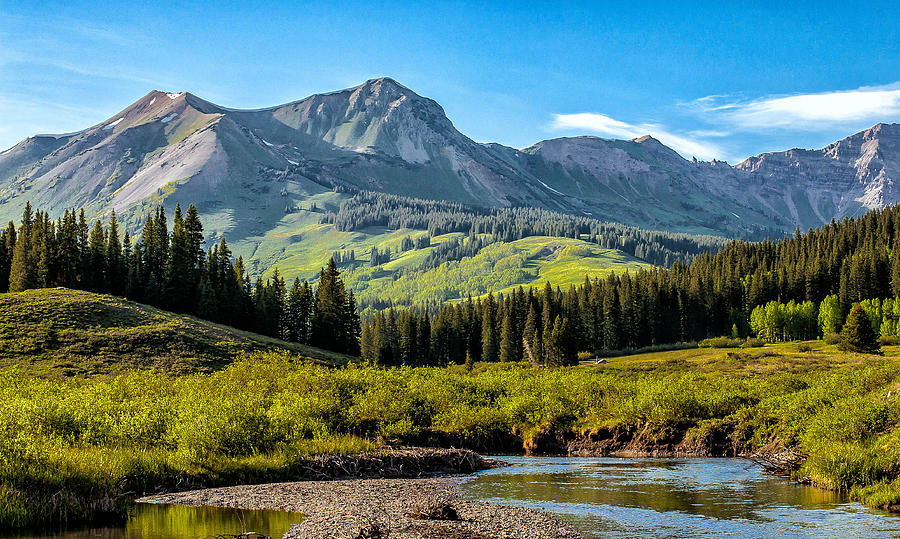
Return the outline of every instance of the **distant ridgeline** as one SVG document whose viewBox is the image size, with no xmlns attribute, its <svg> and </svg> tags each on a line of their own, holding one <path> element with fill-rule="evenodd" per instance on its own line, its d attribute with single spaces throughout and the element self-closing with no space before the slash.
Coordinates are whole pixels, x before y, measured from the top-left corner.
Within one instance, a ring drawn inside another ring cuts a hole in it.
<svg viewBox="0 0 900 539">
<path fill-rule="evenodd" d="M 424 200 L 372 192 L 357 192 L 352 198 L 343 202 L 337 212 L 328 212 L 322 222 L 334 224 L 339 231 L 361 230 L 373 226 L 382 226 L 392 229 L 406 228 L 427 230 L 430 237 L 454 232 L 470 235 L 486 234 L 489 240 L 461 245 L 459 241 L 446 242 L 428 256 L 419 269 L 432 269 L 449 260 L 458 260 L 474 254 L 484 245 L 494 242 L 509 242 L 532 236 L 568 237 L 577 239 L 587 236 L 589 240 L 605 248 L 616 249 L 655 265 L 669 267 L 677 261 L 688 262 L 701 253 L 716 251 L 728 241 L 718 236 L 702 236 L 646 230 L 634 227 L 530 207 L 499 208 L 495 207 L 474 207 L 452 202 Z"/>
<path fill-rule="evenodd" d="M 131 299 L 278 337 L 363 357 L 379 364 L 442 364 L 478 361 L 530 361 L 553 364 L 572 364 L 578 350 L 614 350 L 697 340 L 712 336 L 757 333 L 770 340 L 807 337 L 836 330 L 854 303 L 862 302 L 882 333 L 897 333 L 898 302 L 866 302 L 862 300 L 900 296 L 900 206 L 887 208 L 778 241 L 730 241 L 716 251 L 718 238 L 699 243 L 695 237 L 643 231 L 583 218 L 530 209 L 473 210 L 460 205 L 361 193 L 325 218 L 344 231 L 373 225 L 427 229 L 431 235 L 450 231 L 487 235 L 499 242 L 532 234 L 565 235 L 590 234 L 601 242 L 616 241 L 675 259 L 672 266 L 614 274 L 562 290 L 547 285 L 541 290 L 519 288 L 512 293 L 447 304 L 417 305 L 410 309 L 381 311 L 361 324 L 353 291 L 347 291 L 333 259 L 319 274 L 316 288 L 296 279 L 289 291 L 278 272 L 252 286 L 241 258 L 234 260 L 224 239 L 205 252 L 202 247 L 202 225 L 192 205 L 184 217 L 176 207 L 171 234 L 162 208 L 149 217 L 137 242 L 125 234 L 121 241 L 114 213 L 105 229 L 100 221 L 91 226 L 73 210 L 56 221 L 27 207 L 18 230 L 12 223 L 0 233 L 0 291 L 61 286 L 127 295 Z"/>
<path fill-rule="evenodd" d="M 192 204 L 183 217 L 180 206 L 176 207 L 170 234 L 164 209 L 158 208 L 145 222 L 141 236 L 134 243 L 126 231 L 120 242 L 118 223 L 114 211 L 106 228 L 98 220 L 90 228 L 83 212 L 67 211 L 58 221 L 52 221 L 46 212 L 33 212 L 28 204 L 18 230 L 12 222 L 0 234 L 0 292 L 59 286 L 126 296 L 130 299 L 180 313 L 185 313 L 259 333 L 353 355 L 358 354 L 360 320 L 352 291 L 347 291 L 333 262 L 321 270 L 316 288 L 296 279 L 289 291 L 277 270 L 265 282 L 259 277 L 252 286 L 241 257 L 233 259 L 225 238 L 204 253 L 202 227 L 196 208 Z"/>
</svg>

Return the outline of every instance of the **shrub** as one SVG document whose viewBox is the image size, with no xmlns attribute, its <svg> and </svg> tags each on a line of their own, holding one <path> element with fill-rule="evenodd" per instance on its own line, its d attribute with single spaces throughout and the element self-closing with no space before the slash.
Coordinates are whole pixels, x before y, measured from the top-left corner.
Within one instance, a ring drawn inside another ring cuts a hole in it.
<svg viewBox="0 0 900 539">
<path fill-rule="evenodd" d="M 840 341 L 840 335 L 836 333 L 829 333 L 824 336 L 824 343 L 831 345 L 837 345 Z"/>
<path fill-rule="evenodd" d="M 756 338 L 748 337 L 746 341 L 741 347 L 747 348 L 751 348 L 764 347 L 766 343 L 764 340 Z"/>
<path fill-rule="evenodd" d="M 681 342 L 670 344 L 653 345 L 639 348 L 628 348 L 611 350 L 600 349 L 593 354 L 597 358 L 608 358 L 625 356 L 639 354 L 689 349 L 698 347 L 698 343 L 693 340 L 688 342 Z"/>
<path fill-rule="evenodd" d="M 900 336 L 887 335 L 879 337 L 878 342 L 883 346 L 887 346 L 896 345 L 900 344 Z"/>
<path fill-rule="evenodd" d="M 739 338 L 719 337 L 708 338 L 701 341 L 698 346 L 702 348 L 735 348 L 741 346 L 745 341 Z"/>
<path fill-rule="evenodd" d="M 801 353 L 807 353 L 812 351 L 812 346 L 807 343 L 801 343 L 797 345 L 797 351 Z"/>
</svg>

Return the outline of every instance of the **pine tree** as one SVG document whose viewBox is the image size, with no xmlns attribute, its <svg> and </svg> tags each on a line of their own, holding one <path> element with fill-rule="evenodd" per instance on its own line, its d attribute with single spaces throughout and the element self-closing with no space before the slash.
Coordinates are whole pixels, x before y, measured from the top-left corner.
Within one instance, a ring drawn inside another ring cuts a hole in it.
<svg viewBox="0 0 900 539">
<path fill-rule="evenodd" d="M 133 259 L 133 249 L 131 243 L 131 237 L 126 229 L 122 241 L 123 282 L 123 289 L 122 293 L 127 297 L 131 297 L 135 293 L 135 289 L 137 276 L 137 268 Z"/>
<path fill-rule="evenodd" d="M 881 348 L 868 317 L 862 307 L 858 304 L 854 304 L 841 332 L 841 339 L 838 346 L 842 350 L 854 352 L 876 354 L 880 353 Z"/>
<path fill-rule="evenodd" d="M 303 315 L 301 311 L 302 309 L 302 286 L 299 277 L 296 277 L 288 293 L 287 302 L 287 315 L 288 323 L 287 340 L 294 342 L 301 342 L 301 320 Z"/>
<path fill-rule="evenodd" d="M 347 313 L 347 305 L 345 289 L 336 266 L 336 262 L 331 257 L 327 267 L 321 270 L 319 276 L 319 283 L 315 293 L 315 306 L 313 311 L 312 330 L 311 340 L 314 345 L 323 348 L 343 352 L 353 348 L 352 339 L 346 332 L 346 325 L 344 319 Z"/>
<path fill-rule="evenodd" d="M 284 338 L 286 323 L 285 309 L 287 292 L 284 280 L 276 267 L 268 287 L 266 296 L 271 324 L 271 331 L 270 335 L 280 338 Z"/>
<path fill-rule="evenodd" d="M 620 310 L 620 304 L 617 290 L 615 286 L 615 277 L 611 275 L 607 282 L 606 292 L 603 299 L 603 347 L 607 350 L 616 350 L 620 348 L 621 344 L 619 328 Z"/>
<path fill-rule="evenodd" d="M 10 274 L 15 247 L 17 234 L 14 223 L 10 220 L 0 239 L 3 243 L 3 258 L 0 262 L 0 292 L 5 292 L 9 290 L 10 278 Z"/>
<path fill-rule="evenodd" d="M 48 216 L 39 210 L 36 214 L 33 225 L 30 250 L 28 257 L 29 263 L 33 265 L 33 288 L 43 288 L 49 286 L 53 255 L 53 250 L 52 246 L 54 238 L 54 234 L 51 223 Z"/>
<path fill-rule="evenodd" d="M 173 223 L 165 269 L 165 285 L 168 307 L 172 310 L 178 312 L 190 312 L 197 302 L 195 296 L 198 284 L 192 283 L 195 270 L 188 236 L 185 227 L 180 204 L 176 204 L 173 219 Z M 203 298 L 205 312 L 212 314 L 216 313 L 215 302 L 215 290 L 216 283 L 207 272 L 206 279 L 206 285 L 208 289 L 203 292 L 207 297 Z"/>
<path fill-rule="evenodd" d="M 431 323 L 427 310 L 422 316 L 417 318 L 416 326 L 417 334 L 416 340 L 418 348 L 417 354 L 420 364 L 425 365 L 429 365 L 433 364 L 433 357 L 431 347 Z M 349 293 L 352 295 L 352 291 Z"/>
<path fill-rule="evenodd" d="M 361 349 L 360 356 L 363 360 L 372 364 L 377 364 L 377 352 L 376 341 L 374 331 L 374 327 L 367 321 L 362 328 L 361 341 Z"/>
<path fill-rule="evenodd" d="M 84 209 L 82 208 L 79 213 L 76 229 L 77 246 L 78 282 L 82 288 L 90 288 L 90 274 L 91 276 L 89 245 L 89 237 L 90 229 L 87 222 Z"/>
<path fill-rule="evenodd" d="M 541 322 L 544 327 L 551 326 L 552 328 L 554 314 L 553 303 L 553 290 L 548 280 L 545 284 L 542 295 L 542 315 Z"/>
<path fill-rule="evenodd" d="M 343 316 L 344 326 L 343 332 L 345 340 L 344 349 L 344 353 L 354 356 L 360 355 L 361 322 L 355 297 L 351 289 L 346 294 L 346 302 Z"/>
<path fill-rule="evenodd" d="M 9 287 L 9 292 L 18 292 L 34 288 L 36 284 L 35 269 L 34 262 L 30 259 L 31 249 L 31 242 L 33 223 L 33 214 L 30 203 L 26 203 L 20 228 L 17 236 L 10 268 Z"/>
<path fill-rule="evenodd" d="M 895 297 L 900 297 L 900 237 L 895 237 L 890 259 L 891 265 L 891 285 L 892 295 Z"/>
<path fill-rule="evenodd" d="M 533 303 L 531 304 L 528 310 L 523 329 L 522 337 L 530 343 L 534 337 L 535 333 L 539 331 L 537 315 L 537 311 Z"/>
<path fill-rule="evenodd" d="M 416 341 L 417 334 L 414 316 L 409 311 L 403 311 L 400 315 L 398 322 L 400 353 L 401 364 L 406 365 L 416 365 L 419 360 L 415 355 L 418 348 Z"/>
<path fill-rule="evenodd" d="M 532 356 L 532 362 L 537 365 L 544 364 L 545 360 L 543 339 L 540 330 L 536 330 L 530 341 Z"/>
<path fill-rule="evenodd" d="M 499 349 L 497 336 L 496 317 L 496 305 L 492 293 L 489 293 L 482 306 L 482 323 L 481 334 L 482 348 L 481 361 L 490 362 L 496 362 L 499 358 Z"/>
<path fill-rule="evenodd" d="M 106 237 L 101 223 L 98 219 L 92 228 L 89 237 L 88 271 L 87 276 L 87 285 L 90 290 L 98 291 L 103 290 L 106 280 L 106 256 Z"/>
<path fill-rule="evenodd" d="M 514 324 L 511 318 L 509 308 L 504 313 L 501 330 L 500 353 L 500 362 L 515 362 L 519 360 L 517 352 L 517 344 L 520 339 L 515 330 Z"/>
<path fill-rule="evenodd" d="M 542 329 L 541 335 L 542 341 L 541 345 L 542 355 L 542 363 L 549 364 L 552 351 L 552 331 L 554 323 L 554 320 L 549 320 Z"/>
<path fill-rule="evenodd" d="M 110 293 L 116 295 L 122 295 L 124 291 L 126 278 L 122 252 L 122 245 L 120 242 L 116 212 L 112 209 L 110 220 L 106 247 L 106 256 L 105 264 L 107 271 L 107 288 Z"/>
<path fill-rule="evenodd" d="M 549 362 L 555 366 L 568 366 L 577 365 L 577 350 L 574 336 L 570 325 L 568 319 L 557 316 L 553 327 L 551 340 L 552 344 L 552 358 Z"/>
<path fill-rule="evenodd" d="M 311 339 L 312 323 L 315 299 L 313 290 L 307 281 L 304 281 L 300 300 L 299 318 L 297 323 L 299 335 L 299 342 L 304 343 L 309 343 Z"/>
<path fill-rule="evenodd" d="M 188 208 L 184 220 L 183 227 L 185 236 L 187 273 L 184 277 L 188 283 L 186 288 L 191 291 L 196 290 L 204 264 L 204 251 L 202 245 L 204 241 L 202 224 L 199 217 L 198 211 L 192 203 Z M 219 252 L 220 257 L 229 258 L 231 253 L 226 248 L 224 236 L 221 241 Z M 223 281 L 227 278 L 223 276 Z"/>
<path fill-rule="evenodd" d="M 9 278 L 9 272 L 11 264 L 11 258 L 8 254 L 6 237 L 9 232 L 5 229 L 0 232 L 0 293 L 6 292 L 8 288 Z"/>
<path fill-rule="evenodd" d="M 196 309 L 197 315 L 202 318 L 209 320 L 214 320 L 217 314 L 218 303 L 215 294 L 214 290 L 209 281 L 208 276 L 206 274 L 202 275 L 198 289 L 198 301 Z"/>
</svg>

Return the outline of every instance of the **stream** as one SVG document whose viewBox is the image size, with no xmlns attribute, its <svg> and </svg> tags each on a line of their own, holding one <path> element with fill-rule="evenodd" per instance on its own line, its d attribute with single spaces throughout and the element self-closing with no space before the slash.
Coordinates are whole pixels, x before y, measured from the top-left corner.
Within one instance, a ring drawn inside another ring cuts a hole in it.
<svg viewBox="0 0 900 539">
<path fill-rule="evenodd" d="M 773 476 L 754 463 L 744 459 L 702 458 L 586 458 L 564 457 L 500 457 L 512 466 L 482 471 L 460 485 L 463 496 L 489 502 L 545 509 L 582 531 L 586 537 L 816 537 L 900 537 L 900 515 L 870 509 L 841 495 Z M 196 539 L 252 531 L 278 538 L 303 517 L 299 513 L 171 505 L 135 504 L 131 518 L 123 525 L 35 535 L 26 534 L 3 537 L 61 539 Z"/>
<path fill-rule="evenodd" d="M 562 457 L 501 457 L 513 466 L 484 471 L 461 486 L 464 496 L 489 502 L 545 509 L 573 525 L 588 537 L 743 537 L 892 537 L 900 535 L 900 515 L 867 508 L 836 493 L 797 483 L 767 473 L 752 461 L 732 458 L 584 458 Z"/>
</svg>

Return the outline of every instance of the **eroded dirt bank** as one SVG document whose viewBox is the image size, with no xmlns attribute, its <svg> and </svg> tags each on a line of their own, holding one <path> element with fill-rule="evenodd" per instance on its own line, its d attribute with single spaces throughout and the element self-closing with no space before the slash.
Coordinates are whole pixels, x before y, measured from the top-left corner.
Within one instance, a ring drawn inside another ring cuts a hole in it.
<svg viewBox="0 0 900 539">
<path fill-rule="evenodd" d="M 744 435 L 733 423 L 721 421 L 713 423 L 699 425 L 695 422 L 672 422 L 663 424 L 637 423 L 587 429 L 561 429 L 549 428 L 536 431 L 522 441 L 525 454 L 532 455 L 607 456 L 638 457 L 680 457 L 684 456 L 703 457 L 724 457 L 747 456 L 744 441 Z"/>
</svg>

